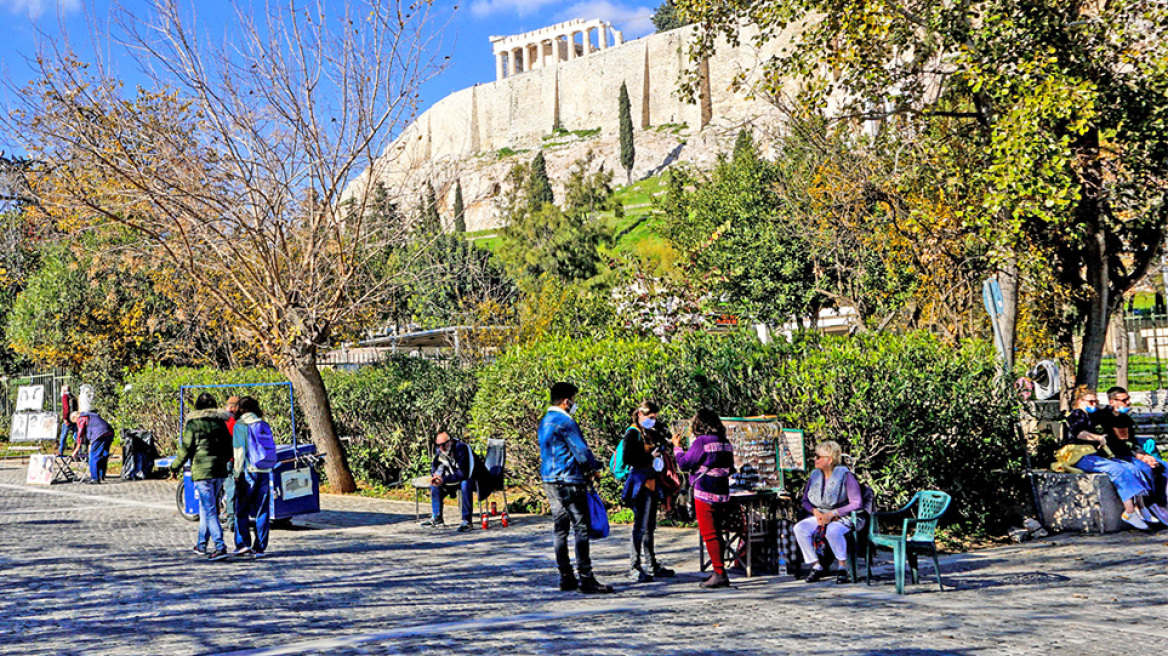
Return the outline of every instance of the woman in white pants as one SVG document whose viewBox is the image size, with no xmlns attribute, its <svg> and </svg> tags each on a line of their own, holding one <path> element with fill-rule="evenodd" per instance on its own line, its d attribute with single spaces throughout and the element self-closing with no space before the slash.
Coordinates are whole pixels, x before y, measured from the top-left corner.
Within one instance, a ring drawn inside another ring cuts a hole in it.
<svg viewBox="0 0 1168 656">
<path fill-rule="evenodd" d="M 848 468 L 840 464 L 842 453 L 840 446 L 835 441 L 826 441 L 816 446 L 814 464 L 803 494 L 803 507 L 811 514 L 795 525 L 794 531 L 805 562 L 812 564 L 812 569 L 806 581 L 812 584 L 827 575 L 816 553 L 815 542 L 824 539 L 839 563 L 837 583 L 849 582 L 847 563 L 847 533 L 853 529 L 849 514 L 863 506 L 860 483 Z"/>
</svg>

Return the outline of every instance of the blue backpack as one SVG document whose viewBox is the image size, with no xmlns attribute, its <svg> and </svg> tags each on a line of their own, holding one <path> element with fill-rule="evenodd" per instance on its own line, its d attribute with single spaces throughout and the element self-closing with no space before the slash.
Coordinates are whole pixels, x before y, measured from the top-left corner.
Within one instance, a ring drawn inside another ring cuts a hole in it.
<svg viewBox="0 0 1168 656">
<path fill-rule="evenodd" d="M 276 446 L 269 424 L 264 421 L 258 421 L 248 426 L 248 434 L 247 455 L 250 466 L 259 469 L 272 469 L 278 462 Z"/>
<path fill-rule="evenodd" d="M 590 539 L 602 539 L 608 537 L 610 530 L 610 526 L 606 508 L 603 501 L 597 492 L 590 489 L 587 494 L 588 500 L 590 520 L 589 527 L 589 535 Z"/>
</svg>

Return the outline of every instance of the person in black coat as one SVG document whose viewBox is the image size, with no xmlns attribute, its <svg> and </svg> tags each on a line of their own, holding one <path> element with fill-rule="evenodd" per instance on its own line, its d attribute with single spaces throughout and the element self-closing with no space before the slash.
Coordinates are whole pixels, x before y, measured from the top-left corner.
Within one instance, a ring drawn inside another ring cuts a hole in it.
<svg viewBox="0 0 1168 656">
<path fill-rule="evenodd" d="M 473 511 L 473 496 L 476 481 L 486 473 L 485 467 L 469 446 L 459 440 L 452 438 L 444 429 L 436 435 L 434 456 L 431 465 L 431 474 L 430 485 L 432 505 L 432 517 L 421 525 L 431 527 L 444 525 L 442 500 L 461 491 L 461 523 L 458 528 L 459 532 L 472 530 L 471 520 Z"/>
</svg>

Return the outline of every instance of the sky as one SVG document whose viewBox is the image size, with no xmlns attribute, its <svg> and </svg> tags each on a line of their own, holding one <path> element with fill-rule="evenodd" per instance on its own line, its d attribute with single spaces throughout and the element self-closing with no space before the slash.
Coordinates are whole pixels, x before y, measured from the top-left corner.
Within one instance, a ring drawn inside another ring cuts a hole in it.
<svg viewBox="0 0 1168 656">
<path fill-rule="evenodd" d="M 608 20 L 630 40 L 654 31 L 649 18 L 660 0 L 435 0 L 435 5 L 447 13 L 449 19 L 442 35 L 443 54 L 452 57 L 444 72 L 423 87 L 422 110 L 454 91 L 495 79 L 495 67 L 489 36 L 518 34 L 574 18 Z M 91 43 L 89 27 L 95 25 L 99 50 L 107 50 L 102 25 L 109 18 L 110 0 L 0 0 L 0 74 L 19 83 L 29 80 L 31 73 L 26 58 L 35 55 L 38 42 L 44 36 L 67 38 L 83 57 L 95 51 Z M 195 5 L 200 20 L 205 26 L 225 22 L 233 10 L 228 0 L 185 0 Z M 143 6 L 142 0 L 120 0 L 134 11 Z M 247 4 L 253 0 L 238 0 Z"/>
</svg>

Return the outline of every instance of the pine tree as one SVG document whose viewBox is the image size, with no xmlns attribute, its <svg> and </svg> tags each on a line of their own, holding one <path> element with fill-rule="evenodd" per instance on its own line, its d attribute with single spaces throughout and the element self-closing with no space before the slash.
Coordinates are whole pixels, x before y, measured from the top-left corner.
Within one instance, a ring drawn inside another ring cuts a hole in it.
<svg viewBox="0 0 1168 656">
<path fill-rule="evenodd" d="M 546 204 L 554 204 L 555 200 L 547 172 L 544 155 L 541 151 L 532 162 L 530 177 L 528 183 L 528 195 L 529 205 L 532 211 L 538 211 Z"/>
<path fill-rule="evenodd" d="M 619 123 L 620 145 L 620 161 L 622 166 L 626 171 L 627 184 L 631 184 L 631 172 L 635 162 L 635 147 L 633 137 L 633 129 L 629 96 L 626 83 L 622 82 L 619 94 Z"/>
<path fill-rule="evenodd" d="M 463 194 L 460 180 L 456 180 L 455 194 L 453 204 L 454 226 L 454 231 L 459 234 L 464 234 L 466 231 L 466 225 L 464 213 L 464 205 Z"/>
</svg>

